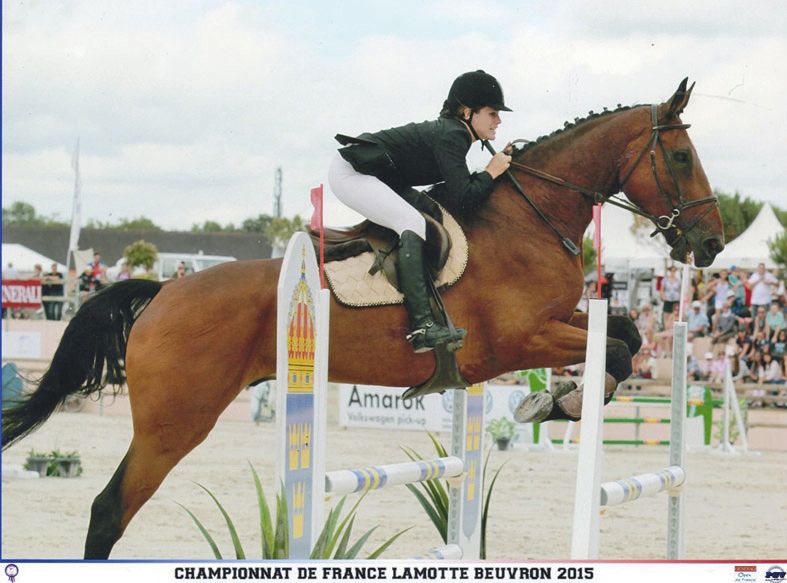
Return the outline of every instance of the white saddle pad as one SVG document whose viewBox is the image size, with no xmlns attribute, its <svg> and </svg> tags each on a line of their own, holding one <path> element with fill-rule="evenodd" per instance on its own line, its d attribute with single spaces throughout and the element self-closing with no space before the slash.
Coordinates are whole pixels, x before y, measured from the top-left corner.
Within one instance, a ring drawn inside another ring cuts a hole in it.
<svg viewBox="0 0 787 583">
<path fill-rule="evenodd" d="M 389 305 L 403 303 L 403 295 L 390 284 L 381 270 L 374 275 L 368 273 L 375 259 L 373 252 L 367 252 L 344 260 L 330 262 L 325 265 L 325 273 L 331 289 L 338 301 L 345 305 L 356 307 Z M 449 257 L 436 282 L 438 288 L 454 284 L 464 272 L 468 258 L 468 246 L 466 237 L 458 223 L 442 206 L 443 224 L 450 236 L 452 244 Z"/>
</svg>

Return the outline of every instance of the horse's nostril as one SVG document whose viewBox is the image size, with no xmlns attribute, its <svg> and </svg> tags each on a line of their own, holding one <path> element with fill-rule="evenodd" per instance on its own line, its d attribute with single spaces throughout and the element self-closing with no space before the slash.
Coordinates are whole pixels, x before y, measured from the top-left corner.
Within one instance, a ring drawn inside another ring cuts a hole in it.
<svg viewBox="0 0 787 583">
<path fill-rule="evenodd" d="M 724 247 L 724 246 L 720 239 L 716 238 L 708 238 L 703 241 L 702 245 L 706 252 L 710 254 L 715 255 L 719 253 Z"/>
</svg>

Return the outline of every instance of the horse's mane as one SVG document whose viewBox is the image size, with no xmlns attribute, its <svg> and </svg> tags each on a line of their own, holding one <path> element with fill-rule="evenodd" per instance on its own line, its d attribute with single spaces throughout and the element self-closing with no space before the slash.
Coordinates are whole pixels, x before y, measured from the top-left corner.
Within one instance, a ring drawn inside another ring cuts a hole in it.
<svg viewBox="0 0 787 583">
<path fill-rule="evenodd" d="M 566 121 L 562 128 L 557 129 L 549 134 L 540 136 L 535 139 L 515 148 L 513 158 L 516 159 L 525 153 L 553 139 L 575 130 L 584 124 L 592 120 L 629 110 L 642 106 L 642 104 L 638 104 L 626 106 L 617 103 L 617 107 L 613 110 L 604 107 L 602 112 L 598 112 L 590 111 L 586 117 L 582 118 L 574 118 L 573 122 Z"/>
</svg>

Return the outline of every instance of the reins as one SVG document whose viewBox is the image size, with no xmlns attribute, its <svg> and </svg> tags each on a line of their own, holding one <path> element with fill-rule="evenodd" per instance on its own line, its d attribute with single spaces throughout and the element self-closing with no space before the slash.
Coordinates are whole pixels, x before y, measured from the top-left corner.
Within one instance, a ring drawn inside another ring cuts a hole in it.
<svg viewBox="0 0 787 583">
<path fill-rule="evenodd" d="M 689 128 L 691 124 L 658 125 L 658 106 L 654 104 L 651 107 L 651 137 L 640 152 L 620 183 L 621 190 L 643 158 L 646 152 L 649 152 L 651 168 L 658 191 L 670 208 L 670 214 L 658 216 L 647 212 L 630 202 L 573 183 L 540 170 L 515 161 L 510 162 L 511 166 L 542 180 L 579 193 L 590 200 L 595 204 L 606 203 L 622 208 L 632 213 L 649 219 L 656 227 L 650 237 L 656 236 L 659 232 L 675 229 L 679 239 L 684 237 L 718 204 L 718 200 L 713 196 L 691 201 L 685 201 L 674 169 L 670 163 L 664 146 L 660 139 L 660 131 Z M 560 237 L 563 244 L 572 254 L 579 255 L 580 250 L 571 240 L 561 233 L 526 193 L 515 177 L 512 171 L 508 169 L 507 174 L 517 190 L 534 209 L 542 220 Z M 678 200 L 678 205 L 663 187 L 658 175 L 656 161 L 656 144 L 661 149 L 665 164 L 671 177 Z M 676 223 L 676 219 L 687 209 L 707 203 L 713 203 L 686 227 L 681 228 Z M 483 145 L 493 156 L 496 152 L 487 141 L 482 141 Z"/>
</svg>

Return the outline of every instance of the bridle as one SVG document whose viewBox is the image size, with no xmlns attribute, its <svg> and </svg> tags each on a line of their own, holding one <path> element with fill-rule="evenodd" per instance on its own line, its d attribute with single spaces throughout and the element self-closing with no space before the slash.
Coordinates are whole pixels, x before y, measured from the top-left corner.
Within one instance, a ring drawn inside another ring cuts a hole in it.
<svg viewBox="0 0 787 583">
<path fill-rule="evenodd" d="M 657 216 L 641 209 L 633 203 L 580 186 L 518 162 L 512 161 L 511 166 L 543 180 L 577 192 L 590 199 L 595 204 L 608 203 L 649 219 L 656 227 L 651 236 L 674 229 L 676 236 L 672 246 L 680 239 L 686 237 L 702 219 L 719 204 L 715 196 L 689 201 L 685 200 L 676 174 L 660 137 L 660 132 L 664 131 L 689 128 L 691 124 L 681 124 L 659 125 L 658 120 L 658 105 L 651 104 L 651 136 L 619 183 L 621 191 L 647 152 L 649 152 L 652 173 L 659 193 L 666 202 L 670 210 L 669 214 Z M 551 223 L 524 191 L 510 170 L 508 174 L 517 189 L 535 209 L 545 221 L 563 240 L 563 244 L 576 256 L 579 252 L 578 248 Z M 658 176 L 656 161 L 656 145 L 660 148 L 666 166 L 671 177 L 677 199 L 677 204 L 670 193 L 665 190 Z M 683 211 L 704 204 L 713 204 L 686 226 L 682 227 L 677 224 L 677 220 Z M 494 152 L 486 141 L 485 145 L 494 155 Z M 525 140 L 516 140 L 514 143 Z"/>
</svg>

